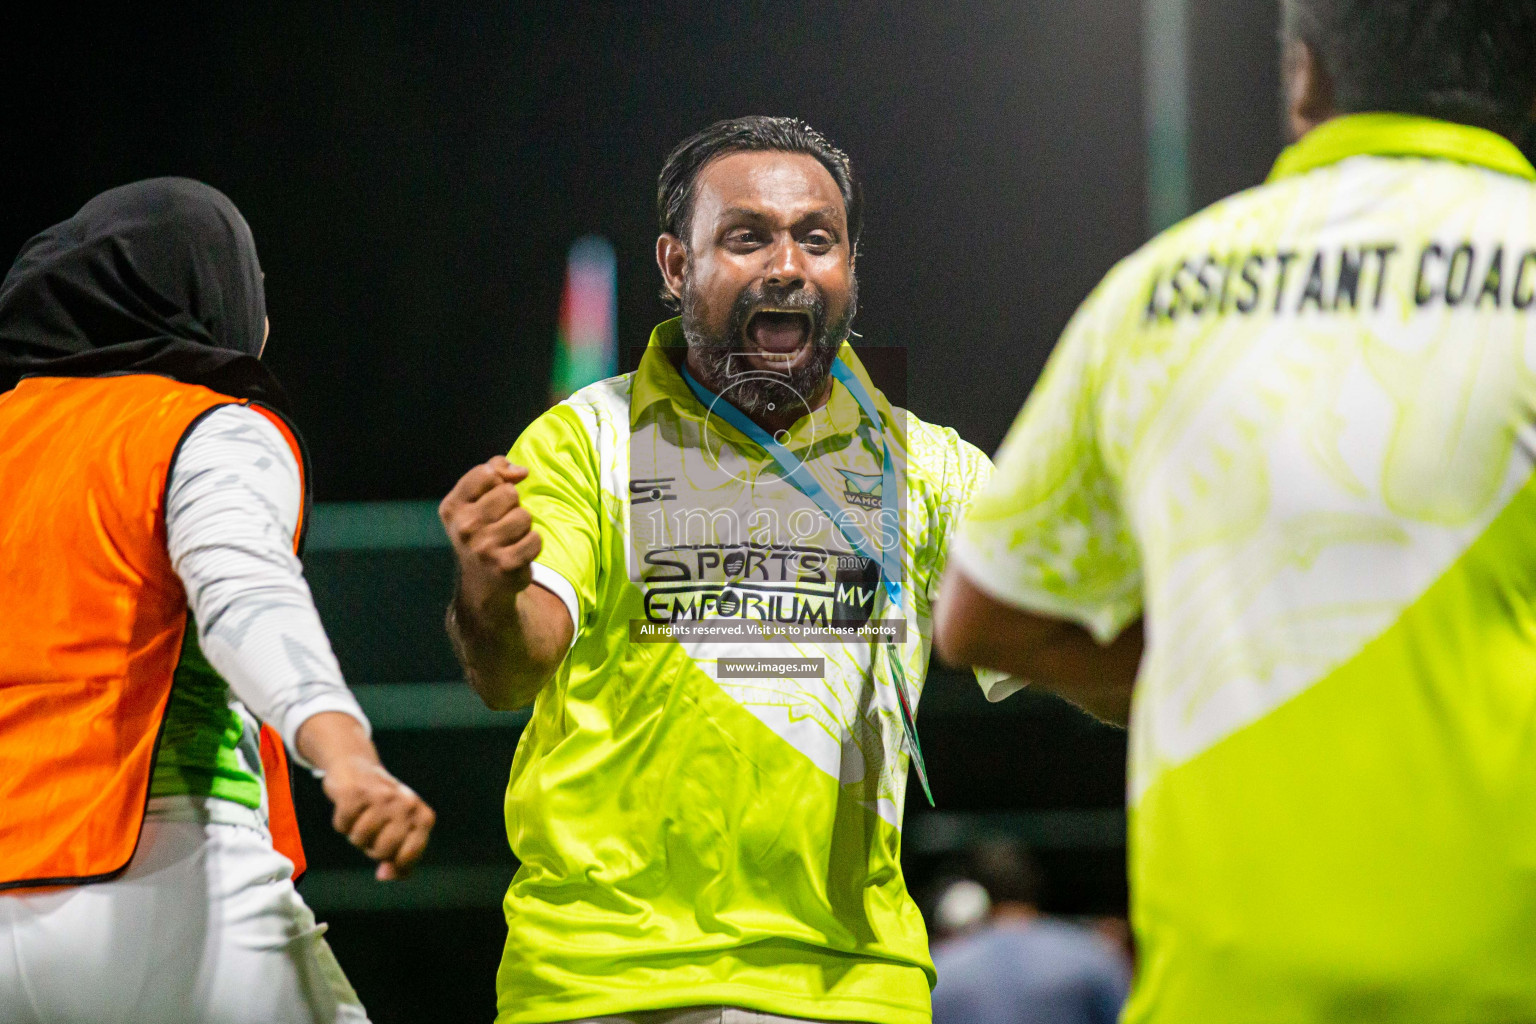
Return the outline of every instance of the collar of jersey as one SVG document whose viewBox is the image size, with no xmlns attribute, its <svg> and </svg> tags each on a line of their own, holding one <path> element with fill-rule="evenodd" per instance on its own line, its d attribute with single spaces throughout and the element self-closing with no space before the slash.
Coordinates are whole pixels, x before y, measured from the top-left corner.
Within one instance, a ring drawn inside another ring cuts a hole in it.
<svg viewBox="0 0 1536 1024">
<path fill-rule="evenodd" d="M 679 318 L 674 318 L 657 326 L 653 331 L 646 351 L 642 357 L 632 385 L 630 414 L 632 428 L 638 423 L 643 413 L 657 402 L 669 402 L 680 415 L 699 420 L 705 419 L 706 411 L 682 378 L 667 351 L 686 347 Z M 845 387 L 834 386 L 826 405 L 796 422 L 790 429 L 790 448 L 810 441 L 812 420 L 817 421 L 817 430 L 828 429 L 836 433 L 853 433 L 861 419 L 861 412 L 855 400 Z M 869 392 L 885 414 L 890 415 L 883 397 L 874 387 L 852 347 L 845 340 L 839 355 Z M 720 417 L 712 417 L 711 427 L 730 439 L 756 445 Z"/>
<path fill-rule="evenodd" d="M 1283 152 L 1268 178 L 1272 181 L 1305 173 L 1359 155 L 1440 159 L 1478 166 L 1536 182 L 1536 170 L 1515 144 L 1494 132 L 1472 126 L 1417 116 L 1391 113 L 1364 113 L 1338 117 L 1319 125 Z"/>
</svg>

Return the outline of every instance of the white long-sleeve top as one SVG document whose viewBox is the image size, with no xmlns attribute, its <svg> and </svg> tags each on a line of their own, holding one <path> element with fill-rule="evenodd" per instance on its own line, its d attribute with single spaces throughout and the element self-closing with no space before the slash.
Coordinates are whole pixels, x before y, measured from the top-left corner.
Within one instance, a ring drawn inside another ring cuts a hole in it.
<svg viewBox="0 0 1536 1024">
<path fill-rule="evenodd" d="M 295 741 L 301 723 L 321 711 L 337 711 L 353 716 L 369 730 L 369 722 L 345 684 L 292 546 L 303 502 L 300 467 L 284 437 L 268 419 L 247 407 L 232 405 L 216 409 L 195 425 L 183 442 L 170 475 L 165 513 L 170 561 L 185 587 L 203 655 L 228 684 L 234 696 L 259 719 L 275 726 L 299 763 L 310 767 L 298 753 Z"/>
</svg>

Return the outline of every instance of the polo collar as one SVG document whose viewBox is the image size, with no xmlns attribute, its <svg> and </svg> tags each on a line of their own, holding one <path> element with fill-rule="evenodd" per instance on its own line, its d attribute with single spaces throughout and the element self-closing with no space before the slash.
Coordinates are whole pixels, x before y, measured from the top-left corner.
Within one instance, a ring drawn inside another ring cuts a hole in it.
<svg viewBox="0 0 1536 1024">
<path fill-rule="evenodd" d="M 650 406 L 660 401 L 669 401 L 682 409 L 698 405 L 697 401 L 683 380 L 670 354 L 686 349 L 686 341 L 682 332 L 680 318 L 673 318 L 658 325 L 652 332 L 647 347 L 640 360 L 632 385 L 630 409 L 632 427 Z"/>
<path fill-rule="evenodd" d="M 703 420 L 706 411 L 681 376 L 674 355 L 687 346 L 678 317 L 659 324 L 654 330 L 634 376 L 631 394 L 630 419 L 632 428 L 638 424 L 644 412 L 658 402 L 667 401 L 683 416 Z M 796 423 L 790 430 L 792 447 L 813 418 L 839 432 L 852 432 L 861 420 L 861 411 L 847 388 L 834 384 L 827 404 Z M 844 341 L 838 357 L 875 398 L 884 415 L 891 415 L 888 403 L 873 385 L 851 345 Z M 720 420 L 713 426 L 735 439 L 739 434 L 729 425 Z"/>
<path fill-rule="evenodd" d="M 1283 152 L 1269 176 L 1270 181 L 1303 174 L 1354 156 L 1414 157 L 1447 160 L 1477 166 L 1536 182 L 1536 170 L 1515 144 L 1492 131 L 1468 125 L 1418 116 L 1392 113 L 1365 113 L 1340 116 L 1321 124 Z"/>
</svg>

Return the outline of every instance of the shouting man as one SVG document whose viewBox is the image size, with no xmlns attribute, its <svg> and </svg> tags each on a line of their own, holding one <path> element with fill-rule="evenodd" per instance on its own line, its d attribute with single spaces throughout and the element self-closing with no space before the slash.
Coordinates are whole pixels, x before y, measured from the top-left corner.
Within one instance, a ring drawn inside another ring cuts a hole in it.
<svg viewBox="0 0 1536 1024">
<path fill-rule="evenodd" d="M 928 655 L 931 602 L 952 528 L 990 469 L 988 459 L 953 433 L 889 405 L 847 342 L 855 312 L 861 196 L 847 157 L 802 121 L 754 116 L 719 123 L 680 144 L 660 174 L 658 259 L 664 296 L 682 315 L 657 327 L 636 372 L 592 385 L 534 421 L 509 453 L 467 472 L 440 508 L 461 568 L 449 622 L 473 687 L 493 709 L 535 705 L 513 765 L 505 807 L 510 844 L 522 864 L 504 903 L 510 929 L 498 978 L 499 1024 L 602 1019 L 648 1011 L 646 1022 L 845 1020 L 899 1024 L 928 1022 L 933 973 L 920 916 L 904 885 L 898 850 L 908 761 L 922 771 L 913 720 Z"/>
</svg>

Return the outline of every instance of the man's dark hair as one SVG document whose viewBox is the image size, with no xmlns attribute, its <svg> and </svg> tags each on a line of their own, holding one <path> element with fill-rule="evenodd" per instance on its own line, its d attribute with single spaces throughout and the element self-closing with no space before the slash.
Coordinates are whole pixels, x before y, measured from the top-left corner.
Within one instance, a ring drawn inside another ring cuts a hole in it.
<svg viewBox="0 0 1536 1024">
<path fill-rule="evenodd" d="M 1017 842 L 1006 840 L 989 840 L 978 845 L 970 852 L 967 874 L 986 889 L 994 904 L 1011 903 L 1038 905 L 1041 897 L 1042 884 L 1040 871 L 1027 847 Z"/>
<path fill-rule="evenodd" d="M 1423 115 L 1475 125 L 1518 138 L 1529 119 L 1536 99 L 1536 0 L 1283 0 L 1285 37 L 1306 43 L 1332 82 L 1334 104 L 1341 113 L 1384 111 Z"/>
<path fill-rule="evenodd" d="M 714 159 L 737 151 L 802 153 L 814 157 L 828 170 L 843 197 L 849 234 L 850 252 L 856 253 L 862 225 L 862 192 L 848 156 L 807 123 L 796 118 L 755 115 L 720 121 L 682 141 L 667 158 L 658 179 L 657 208 L 660 230 L 688 242 L 697 178 L 701 170 Z"/>
</svg>

